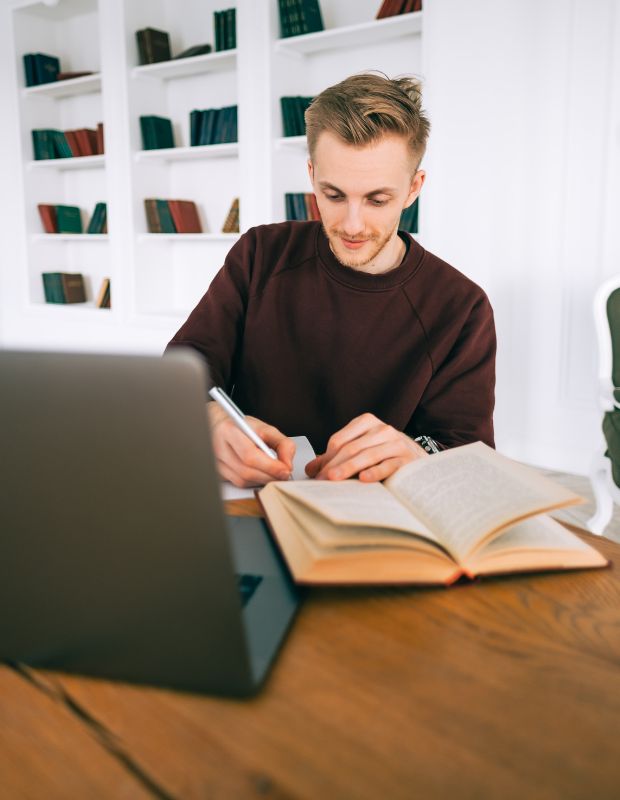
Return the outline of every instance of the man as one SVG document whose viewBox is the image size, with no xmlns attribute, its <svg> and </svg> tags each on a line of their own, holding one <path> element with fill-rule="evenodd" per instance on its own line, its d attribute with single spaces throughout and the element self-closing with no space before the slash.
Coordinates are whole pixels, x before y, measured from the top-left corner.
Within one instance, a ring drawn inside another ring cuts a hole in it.
<svg viewBox="0 0 620 800">
<path fill-rule="evenodd" d="M 353 76 L 317 95 L 306 114 L 309 155 L 308 168 L 322 222 L 290 222 L 259 226 L 246 232 L 229 252 L 222 270 L 168 346 L 192 346 L 208 361 L 213 382 L 232 394 L 261 438 L 278 453 L 275 461 L 260 451 L 213 402 L 208 407 L 215 453 L 221 476 L 241 487 L 289 477 L 295 445 L 288 436 L 306 434 L 320 455 L 305 467 L 309 477 L 338 480 L 356 476 L 363 481 L 383 480 L 407 462 L 426 456 L 426 452 L 481 440 L 492 446 L 495 367 L 495 335 L 492 310 L 484 292 L 466 277 L 425 250 L 407 234 L 397 231 L 401 211 L 417 200 L 426 173 L 419 169 L 430 126 L 421 108 L 420 86 L 411 79 L 365 74 Z"/>
</svg>

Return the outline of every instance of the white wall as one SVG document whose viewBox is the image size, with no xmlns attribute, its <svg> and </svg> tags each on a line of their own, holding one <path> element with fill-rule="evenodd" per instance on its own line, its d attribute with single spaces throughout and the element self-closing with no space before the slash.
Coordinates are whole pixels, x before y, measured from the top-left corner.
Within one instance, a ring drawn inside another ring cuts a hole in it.
<svg viewBox="0 0 620 800">
<path fill-rule="evenodd" d="M 433 125 L 427 162 L 428 180 L 424 190 L 430 227 L 425 238 L 428 247 L 479 282 L 488 291 L 495 309 L 499 342 L 496 427 L 498 447 L 507 453 L 538 464 L 586 473 L 594 450 L 602 440 L 595 391 L 596 344 L 590 304 L 597 285 L 620 268 L 620 4 L 613 0 L 428 0 L 425 24 L 427 103 Z"/>
<path fill-rule="evenodd" d="M 595 340 L 590 308 L 595 287 L 620 267 L 620 3 L 610 0 L 425 0 L 424 45 L 426 103 L 434 127 L 425 166 L 429 174 L 423 197 L 424 245 L 480 283 L 488 292 L 495 309 L 499 340 L 496 426 L 498 446 L 505 452 L 534 463 L 585 473 L 600 438 L 600 418 L 595 399 Z M 0 199 L 0 344 L 45 347 L 45 330 L 21 319 L 12 290 L 23 254 L 17 237 L 20 189 L 9 182 L 19 172 L 11 162 L 16 136 L 6 117 L 14 113 L 15 63 L 2 63 L 0 70 L 0 101 L 6 123 L 0 126 L 0 168 L 4 184 Z M 168 330 L 119 327 L 108 344 L 115 348 L 154 351 L 167 340 Z M 8 32 L 0 26 L 0 60 L 10 51 Z M 95 349 L 103 346 L 97 331 L 84 344 Z"/>
</svg>

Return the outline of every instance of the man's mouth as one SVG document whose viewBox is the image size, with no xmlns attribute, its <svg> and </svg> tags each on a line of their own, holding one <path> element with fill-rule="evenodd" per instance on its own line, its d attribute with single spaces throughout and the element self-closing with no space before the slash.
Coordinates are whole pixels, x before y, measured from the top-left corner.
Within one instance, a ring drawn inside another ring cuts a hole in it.
<svg viewBox="0 0 620 800">
<path fill-rule="evenodd" d="M 353 240 L 342 237 L 340 237 L 343 244 L 346 248 L 353 250 L 358 249 L 365 244 L 368 240 L 364 239 L 360 240 Z"/>
</svg>

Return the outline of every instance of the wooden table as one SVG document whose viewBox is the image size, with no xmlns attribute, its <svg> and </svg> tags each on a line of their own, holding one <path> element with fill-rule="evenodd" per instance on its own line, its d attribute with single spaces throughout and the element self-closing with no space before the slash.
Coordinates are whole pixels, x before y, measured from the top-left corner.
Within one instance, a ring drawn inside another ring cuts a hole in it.
<svg viewBox="0 0 620 800">
<path fill-rule="evenodd" d="M 251 701 L 235 701 L 45 672 L 0 667 L 0 797 L 5 798 L 325 798 L 500 798 L 585 798 L 596 800 L 620 797 L 620 573 L 616 565 L 606 570 L 486 579 L 445 589 L 311 590 L 263 692 Z M 606 540 L 583 535 L 620 566 L 620 546 Z"/>
</svg>

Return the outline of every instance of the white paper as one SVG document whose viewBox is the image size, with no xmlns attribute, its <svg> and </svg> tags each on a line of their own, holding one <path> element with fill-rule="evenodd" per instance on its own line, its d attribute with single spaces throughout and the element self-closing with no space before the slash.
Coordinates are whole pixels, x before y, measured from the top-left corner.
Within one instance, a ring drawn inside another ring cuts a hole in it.
<svg viewBox="0 0 620 800">
<path fill-rule="evenodd" d="M 296 450 L 293 463 L 293 467 L 292 480 L 303 480 L 307 479 L 304 468 L 307 463 L 313 459 L 316 455 L 307 437 L 304 436 L 292 437 L 296 445 Z M 226 480 L 221 483 L 222 498 L 225 500 L 232 500 L 254 498 L 255 488 L 238 488 Z"/>
</svg>

